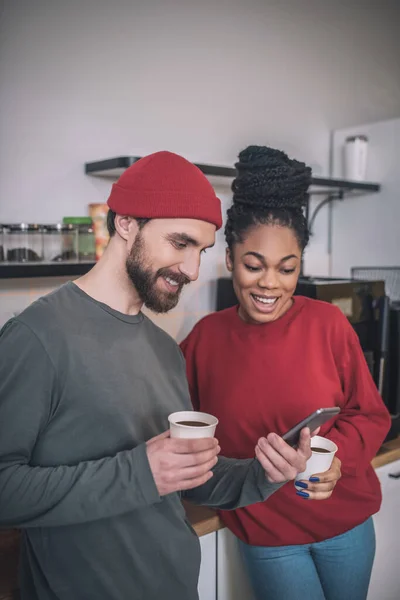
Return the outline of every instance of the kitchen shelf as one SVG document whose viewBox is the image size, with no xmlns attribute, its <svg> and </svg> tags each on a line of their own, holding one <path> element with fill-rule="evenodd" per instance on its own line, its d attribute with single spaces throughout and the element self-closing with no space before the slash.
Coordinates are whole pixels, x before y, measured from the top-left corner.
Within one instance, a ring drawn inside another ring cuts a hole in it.
<svg viewBox="0 0 400 600">
<path fill-rule="evenodd" d="M 380 184 L 371 182 L 362 182 L 324 177 L 312 177 L 310 194 L 322 194 L 335 192 L 376 192 L 380 191 Z M 135 156 L 121 156 L 99 161 L 85 163 L 85 173 L 89 175 L 110 178 L 117 178 L 130 166 L 142 158 Z M 233 178 L 236 174 L 236 169 L 232 167 L 224 166 L 195 163 L 198 168 L 206 175 L 212 177 L 218 177 Z"/>
<path fill-rule="evenodd" d="M 21 278 L 52 277 L 78 276 L 87 273 L 96 263 L 91 261 L 90 262 L 68 263 L 46 263 L 42 262 L 34 263 L 0 263 L 0 279 Z"/>
</svg>

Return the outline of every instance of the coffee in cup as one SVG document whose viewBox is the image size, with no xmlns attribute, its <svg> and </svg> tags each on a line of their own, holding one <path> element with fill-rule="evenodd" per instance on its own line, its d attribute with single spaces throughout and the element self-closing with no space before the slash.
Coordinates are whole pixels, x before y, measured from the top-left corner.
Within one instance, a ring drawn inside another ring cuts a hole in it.
<svg viewBox="0 0 400 600">
<path fill-rule="evenodd" d="M 170 426 L 170 434 L 172 438 L 197 438 L 214 437 L 216 427 L 219 419 L 207 413 L 192 411 L 181 411 L 170 414 L 168 418 Z"/>
</svg>

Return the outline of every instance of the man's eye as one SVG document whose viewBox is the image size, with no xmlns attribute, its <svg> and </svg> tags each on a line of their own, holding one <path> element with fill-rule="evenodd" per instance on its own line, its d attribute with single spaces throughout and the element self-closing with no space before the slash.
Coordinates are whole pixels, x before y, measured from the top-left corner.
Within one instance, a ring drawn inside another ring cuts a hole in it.
<svg viewBox="0 0 400 600">
<path fill-rule="evenodd" d="M 182 250 L 186 248 L 187 246 L 187 244 L 180 242 L 174 241 L 173 244 L 177 249 Z"/>
</svg>

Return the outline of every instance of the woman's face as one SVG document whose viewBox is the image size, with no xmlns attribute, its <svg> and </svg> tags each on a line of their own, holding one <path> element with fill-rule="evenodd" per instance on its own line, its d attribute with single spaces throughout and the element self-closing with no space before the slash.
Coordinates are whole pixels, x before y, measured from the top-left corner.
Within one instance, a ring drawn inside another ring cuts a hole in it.
<svg viewBox="0 0 400 600">
<path fill-rule="evenodd" d="M 228 249 L 226 258 L 228 270 L 232 272 L 234 289 L 240 305 L 239 314 L 243 320 L 252 323 L 261 324 L 277 320 L 291 307 L 293 294 L 295 290 L 300 271 L 301 261 L 301 251 L 293 231 L 289 228 L 276 225 L 256 225 L 248 231 L 242 243 L 235 243 L 232 257 Z"/>
</svg>

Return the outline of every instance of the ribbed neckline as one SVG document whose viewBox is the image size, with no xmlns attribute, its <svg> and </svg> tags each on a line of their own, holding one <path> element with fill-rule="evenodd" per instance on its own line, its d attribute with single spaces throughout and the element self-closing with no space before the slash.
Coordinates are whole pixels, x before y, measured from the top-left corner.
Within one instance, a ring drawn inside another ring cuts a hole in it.
<svg viewBox="0 0 400 600">
<path fill-rule="evenodd" d="M 238 312 L 239 304 L 231 309 L 231 315 L 232 325 L 236 331 L 242 334 L 251 336 L 268 335 L 278 332 L 287 325 L 292 322 L 305 305 L 306 298 L 302 296 L 293 296 L 293 303 L 289 310 L 277 320 L 271 322 L 260 324 L 249 323 L 241 319 Z"/>
<path fill-rule="evenodd" d="M 95 299 L 89 295 L 85 292 L 73 282 L 69 281 L 66 285 L 73 293 L 77 294 L 81 297 L 90 302 L 94 304 L 99 308 L 105 311 L 111 315 L 119 320 L 129 324 L 137 324 L 141 323 L 144 319 L 144 315 L 140 312 L 136 315 L 128 315 L 120 312 L 112 308 L 106 304 L 99 301 Z"/>
</svg>

